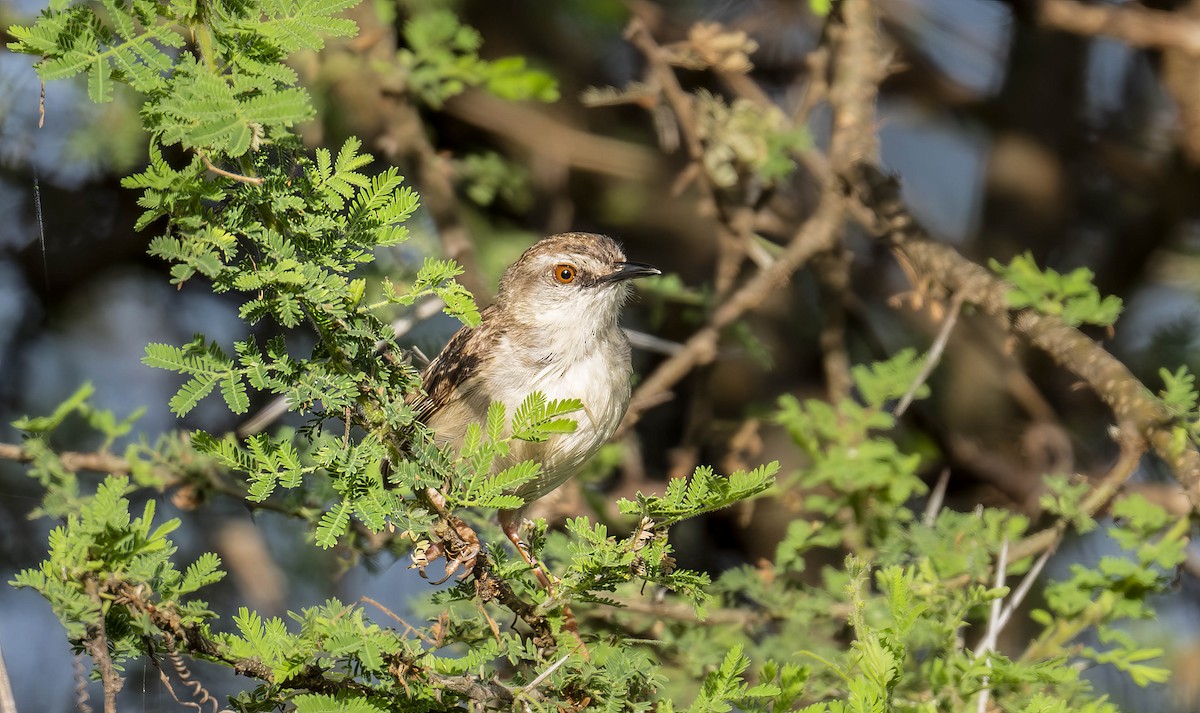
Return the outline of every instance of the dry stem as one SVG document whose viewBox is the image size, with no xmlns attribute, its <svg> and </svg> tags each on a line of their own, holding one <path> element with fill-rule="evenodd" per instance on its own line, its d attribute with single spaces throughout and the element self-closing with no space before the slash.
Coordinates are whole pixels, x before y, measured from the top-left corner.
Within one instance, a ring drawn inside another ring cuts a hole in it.
<svg viewBox="0 0 1200 713">
<path fill-rule="evenodd" d="M 714 360 L 721 331 L 750 310 L 756 308 L 790 280 L 792 275 L 816 255 L 837 246 L 845 218 L 845 200 L 837 183 L 827 179 L 814 213 L 803 223 L 774 262 L 762 268 L 746 283 L 731 292 L 712 314 L 707 324 L 693 335 L 679 352 L 659 365 L 640 385 L 619 432 L 623 432 L 636 423 L 646 404 L 655 402 L 697 366 Z M 834 131 L 830 152 L 831 165 L 848 167 L 861 158 L 873 156 L 876 150 L 875 127 L 875 102 L 882 73 L 876 45 L 874 16 L 869 0 L 847 0 L 842 6 L 842 26 L 834 52 L 834 73 L 829 95 L 834 111 Z M 690 113 L 691 101 L 679 86 L 672 69 L 658 56 L 658 47 L 643 24 L 635 18 L 627 34 L 651 62 L 654 76 L 676 112 L 693 162 L 702 161 L 702 147 L 697 139 L 693 142 L 694 120 Z"/>
</svg>

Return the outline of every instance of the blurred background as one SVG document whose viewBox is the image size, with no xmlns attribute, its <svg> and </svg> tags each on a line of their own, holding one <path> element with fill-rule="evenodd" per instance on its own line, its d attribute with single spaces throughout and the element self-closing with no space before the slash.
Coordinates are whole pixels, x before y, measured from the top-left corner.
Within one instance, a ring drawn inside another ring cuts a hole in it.
<svg viewBox="0 0 1200 713">
<path fill-rule="evenodd" d="M 1052 29 L 1037 17 L 1038 2 L 986 0 L 879 0 L 882 28 L 893 63 L 882 89 L 878 128 L 883 163 L 901 178 L 908 204 L 933 235 L 980 263 L 1029 251 L 1043 267 L 1093 269 L 1101 293 L 1122 296 L 1126 309 L 1113 334 L 1095 334 L 1152 389 L 1160 367 L 1200 369 L 1197 292 L 1200 287 L 1200 147 L 1191 128 L 1200 120 L 1200 59 Z M 398 164 L 424 198 L 412 241 L 379 256 L 373 274 L 408 272 L 430 253 L 456 256 L 469 269 L 462 281 L 486 303 L 504 266 L 542 235 L 567 230 L 600 231 L 622 240 L 630 259 L 656 264 L 670 276 L 641 290 L 627 314 L 627 325 L 668 342 L 634 354 L 643 374 L 700 324 L 711 296 L 717 241 L 713 218 L 700 210 L 695 188 L 676 189 L 686 157 L 662 145 L 662 116 L 637 105 L 584 106 L 589 87 L 625 86 L 643 77 L 642 59 L 621 34 L 631 14 L 647 20 L 661 44 L 684 38 L 694 21 L 713 21 L 745 32 L 759 45 L 750 77 L 788 113 L 798 110 L 810 85 L 825 22 L 805 2 L 465 1 L 450 4 L 483 37 L 482 57 L 520 55 L 558 80 L 560 100 L 546 104 L 513 104 L 470 90 L 404 128 L 380 101 L 382 80 L 368 68 L 373 54 L 395 52 L 397 29 L 417 4 L 368 3 L 351 12 L 361 27 L 359 36 L 293 62 L 316 99 L 320 118 L 301 130 L 307 145 L 336 147 L 352 134 L 381 159 Z M 239 425 L 221 405 L 209 402 L 177 421 L 165 405 L 181 379 L 139 363 L 147 342 L 186 343 L 196 331 L 227 345 L 244 333 L 235 301 L 215 296 L 195 279 L 176 291 L 163 264 L 145 255 L 149 235 L 133 231 L 137 194 L 118 183 L 147 159 L 136 98 L 125 92 L 109 105 L 91 105 L 82 86 L 56 82 L 46 88 L 44 127 L 38 128 L 40 87 L 28 56 L 0 52 L 0 442 L 18 442 L 12 419 L 49 411 L 86 381 L 96 385 L 95 403 L 123 415 L 145 406 L 139 429 L 150 435 L 194 427 L 223 433 Z M 950 467 L 950 506 L 967 509 L 980 502 L 1034 513 L 1045 472 L 1103 473 L 1114 455 L 1105 407 L 1044 358 L 1014 352 L 991 326 L 965 317 L 934 380 L 936 399 L 916 406 L 911 447 L 934 453 L 928 479 Z M 541 505 L 552 521 L 661 484 L 703 462 L 725 469 L 777 459 L 795 465 L 794 449 L 764 418 L 780 394 L 824 395 L 817 282 L 805 270 L 732 333 L 715 364 L 694 372 L 583 480 Z M 401 560 L 354 565 L 304 545 L 295 524 L 224 501 L 197 511 L 164 506 L 183 521 L 181 561 L 215 549 L 234 574 L 209 595 L 215 611 L 245 600 L 266 615 L 317 603 L 332 595 L 351 602 L 364 594 L 402 612 L 407 594 L 428 588 Z M 74 711 L 73 658 L 58 622 L 36 593 L 0 587 L 0 642 L 22 711 Z M 926 349 L 939 325 L 923 312 L 895 308 L 888 300 L 910 288 L 888 253 L 865 237 L 850 236 L 852 307 L 846 311 L 848 344 L 854 362 L 879 359 L 908 345 Z M 1143 691 L 1098 669 L 1094 680 L 1128 710 L 1200 711 L 1200 587 L 1185 571 L 1176 595 L 1162 601 L 1162 620 L 1137 634 L 1169 650 L 1176 676 L 1168 685 Z M 772 553 L 786 516 L 766 504 L 745 527 L 736 513 L 682 526 L 673 535 L 682 565 L 715 571 Z M 28 520 L 39 493 L 17 464 L 0 461 L 0 581 L 40 561 L 51 522 Z M 144 711 L 178 708 L 151 672 L 131 672 L 125 694 Z M 816 195 L 811 178 L 802 170 L 772 199 L 802 219 Z M 1050 569 L 1117 550 L 1102 534 L 1067 542 Z M 456 326 L 442 316 L 417 326 L 406 339 L 434 355 Z M 1137 486 L 1169 505 L 1178 494 L 1164 475 L 1148 469 Z M 0 5 L 0 27 L 30 20 L 40 4 L 12 0 Z M 828 133 L 828 114 L 819 106 L 806 119 L 811 142 L 819 147 Z M 728 91 L 703 75 L 682 73 L 688 87 Z M 758 225 L 762 237 L 782 244 L 788 226 Z M 1144 5 L 1180 11 L 1195 2 L 1157 0 Z M 81 451 L 96 445 L 82 438 L 60 446 Z M 198 668 L 220 692 L 220 673 Z"/>
</svg>

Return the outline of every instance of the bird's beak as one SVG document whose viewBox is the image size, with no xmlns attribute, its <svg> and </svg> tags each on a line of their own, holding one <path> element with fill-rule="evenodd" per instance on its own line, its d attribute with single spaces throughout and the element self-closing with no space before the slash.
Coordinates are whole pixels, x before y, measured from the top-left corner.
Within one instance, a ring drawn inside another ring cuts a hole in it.
<svg viewBox="0 0 1200 713">
<path fill-rule="evenodd" d="M 619 262 L 614 265 L 617 270 L 599 278 L 597 282 L 604 283 L 621 281 L 641 277 L 660 275 L 662 274 L 661 270 L 648 264 L 632 262 Z"/>
</svg>

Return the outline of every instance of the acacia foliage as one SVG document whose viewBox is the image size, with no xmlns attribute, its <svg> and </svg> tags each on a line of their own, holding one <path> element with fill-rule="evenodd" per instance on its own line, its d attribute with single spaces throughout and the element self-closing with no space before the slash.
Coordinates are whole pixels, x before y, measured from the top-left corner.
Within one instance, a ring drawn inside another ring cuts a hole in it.
<svg viewBox="0 0 1200 713">
<path fill-rule="evenodd" d="M 247 411 L 252 391 L 285 396 L 313 427 L 245 438 L 200 432 L 130 445 L 93 491 L 54 449 L 52 436 L 67 419 L 81 418 L 104 436 L 103 455 L 136 424 L 91 405 L 86 386 L 50 416 L 20 420 L 32 473 L 47 489 L 40 513 L 59 519 L 42 566 L 20 573 L 12 584 L 41 591 L 62 620 L 73 645 L 92 654 L 107 689 L 118 686 L 122 664 L 139 657 L 206 659 L 255 679 L 228 703 L 237 710 L 357 711 L 424 710 L 459 706 L 623 710 L 918 711 L 961 710 L 985 693 L 1006 711 L 1114 710 L 1093 697 L 1072 662 L 1084 658 L 1119 667 L 1142 685 L 1166 675 L 1119 623 L 1152 615 L 1145 598 L 1166 588 L 1170 569 L 1182 560 L 1188 524 L 1143 500 L 1125 499 L 1112 532 L 1132 556 L 1107 558 L 1047 590 L 1046 605 L 1032 615 L 1041 632 L 1021 657 L 1005 657 L 980 638 L 1018 598 L 1004 578 L 1026 573 L 1034 556 L 1006 557 L 1031 533 L 1027 519 L 1001 511 L 915 513 L 921 458 L 897 442 L 890 405 L 909 390 L 922 362 L 913 351 L 853 371 L 856 395 L 837 403 L 783 398 L 774 416 L 810 460 L 794 473 L 772 464 L 723 476 L 704 466 L 657 496 L 640 495 L 619 505 L 634 527 L 625 537 L 585 518 L 571 520 L 564 533 L 534 532 L 533 549 L 560 578 L 551 593 L 541 588 L 526 565 L 497 544 L 466 554 L 465 530 L 496 537 L 472 512 L 514 506 L 509 490 L 536 476 L 537 464 L 523 463 L 487 477 L 514 439 L 542 441 L 571 428 L 570 415 L 584 405 L 531 395 L 514 415 L 496 405 L 458 453 L 438 448 L 405 402 L 420 383 L 386 326 L 386 309 L 433 293 L 466 325 L 480 317 L 452 262 L 429 259 L 405 284 L 369 283 L 353 273 L 380 248 L 402 243 L 419 198 L 393 168 L 377 171 L 354 138 L 335 150 L 302 151 L 291 127 L 313 115 L 312 103 L 283 59 L 298 49 L 320 49 L 326 37 L 353 34 L 354 24 L 338 16 L 353 0 L 249 0 L 208 3 L 134 1 L 71 5 L 55 0 L 33 26 L 11 28 L 13 50 L 39 55 L 38 70 L 48 81 L 86 73 L 91 99 L 109 101 L 118 82 L 143 95 L 150 164 L 124 184 L 141 192 L 141 228 L 156 231 L 148 250 L 169 263 L 174 284 L 202 277 L 215 291 L 241 294 L 241 318 L 312 330 L 318 346 L 302 355 L 283 339 L 237 341 L 231 355 L 201 334 L 186 345 L 150 344 L 144 362 L 186 377 L 170 405 L 181 417 L 216 392 L 234 414 Z M 427 626 L 399 629 L 375 622 L 361 606 L 331 600 L 276 619 L 242 608 L 226 622 L 196 595 L 224 575 L 214 554 L 181 567 L 169 535 L 176 521 L 155 522 L 154 491 L 185 486 L 214 494 L 234 494 L 305 520 L 314 545 L 362 553 L 385 546 L 425 564 L 435 550 L 463 567 L 459 585 L 429 597 Z M 553 82 L 515 58 L 491 62 L 478 58 L 479 36 L 442 10 L 410 19 L 394 68 L 406 77 L 411 98 L 435 107 L 466 86 L 482 86 L 506 98 L 554 98 Z M 674 523 L 752 498 L 773 486 L 802 499 L 808 516 L 793 520 L 772 561 L 732 569 L 718 578 L 677 568 L 665 530 Z M 706 113 L 729 166 L 774 180 L 794 166 L 788 154 L 804 139 L 771 122 L 750 122 L 737 108 Z M 1086 275 L 1043 275 L 1023 262 L 1006 273 L 1024 291 L 1019 304 L 1066 311 L 1080 320 L 1110 323 L 1116 305 L 1089 292 Z M 1078 530 L 1096 526 L 1079 487 L 1063 478 L 1052 481 L 1046 509 Z M 1184 425 L 1180 438 L 1195 438 L 1196 395 L 1189 374 L 1172 373 L 1166 402 Z M 813 553 L 850 550 L 845 566 L 805 573 Z M 733 162 L 729 142 L 744 144 L 749 133 L 756 160 Z M 1074 643 L 1088 627 L 1100 631 L 1104 650 Z M 358 428 L 331 436 L 318 426 L 334 417 Z M 134 491 L 147 502 L 138 518 L 129 511 Z M 669 600 L 660 604 L 644 593 L 647 583 Z"/>
</svg>

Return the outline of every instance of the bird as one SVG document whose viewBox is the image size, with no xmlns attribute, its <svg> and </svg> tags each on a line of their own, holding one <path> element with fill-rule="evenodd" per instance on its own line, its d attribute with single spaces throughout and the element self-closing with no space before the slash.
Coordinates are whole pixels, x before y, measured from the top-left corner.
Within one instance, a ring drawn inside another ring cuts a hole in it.
<svg viewBox="0 0 1200 713">
<path fill-rule="evenodd" d="M 422 372 L 423 393 L 410 403 L 416 418 L 430 428 L 438 445 L 461 447 L 470 424 L 483 424 L 491 402 L 502 402 L 510 415 L 533 391 L 541 392 L 548 400 L 578 399 L 584 406 L 572 416 L 578 425 L 573 432 L 556 434 L 543 442 L 512 441 L 508 455 L 493 464 L 493 473 L 528 459 L 540 465 L 538 476 L 512 490 L 523 505 L 497 513 L 501 528 L 529 565 L 537 569 L 529 548 L 519 535 L 529 505 L 569 480 L 616 433 L 631 399 L 631 346 L 618 321 L 623 305 L 629 300 L 631 279 L 663 274 L 656 266 L 628 261 L 620 245 L 609 236 L 572 231 L 545 237 L 530 247 L 504 271 L 494 303 L 482 311 L 479 325 L 462 327 Z"/>
</svg>

